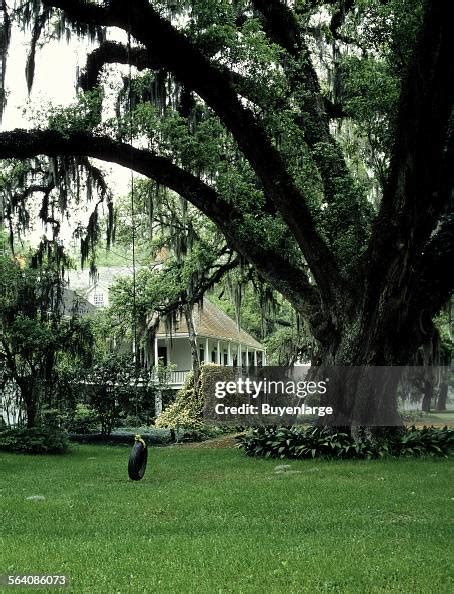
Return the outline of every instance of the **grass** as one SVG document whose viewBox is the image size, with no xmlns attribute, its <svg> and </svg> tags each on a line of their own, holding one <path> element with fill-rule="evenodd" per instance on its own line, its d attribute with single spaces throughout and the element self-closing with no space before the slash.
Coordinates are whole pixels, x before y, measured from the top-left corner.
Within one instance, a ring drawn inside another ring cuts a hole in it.
<svg viewBox="0 0 454 594">
<path fill-rule="evenodd" d="M 237 450 L 182 447 L 150 449 L 149 466 L 143 482 L 128 482 L 126 470 L 129 449 L 124 447 L 74 446 L 70 455 L 59 457 L 34 457 L 0 453 L 0 573 L 64 573 L 71 579 L 70 592 L 103 594 L 122 593 L 283 593 L 318 592 L 367 593 L 392 592 L 441 594 L 454 591 L 452 564 L 454 492 L 453 462 L 446 460 L 411 460 L 344 462 L 291 461 L 291 472 L 276 473 L 277 461 L 247 458 Z M 45 500 L 26 500 L 30 495 L 43 495 Z"/>
<path fill-rule="evenodd" d="M 446 411 L 436 411 L 427 413 L 423 420 L 428 424 L 432 424 L 433 421 L 439 424 L 444 424 L 450 426 L 454 424 L 454 410 L 448 410 Z"/>
</svg>

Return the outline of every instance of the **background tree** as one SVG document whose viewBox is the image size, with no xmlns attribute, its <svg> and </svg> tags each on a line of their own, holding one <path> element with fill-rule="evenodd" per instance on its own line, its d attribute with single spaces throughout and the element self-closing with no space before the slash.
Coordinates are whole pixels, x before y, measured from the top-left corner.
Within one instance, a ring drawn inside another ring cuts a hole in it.
<svg viewBox="0 0 454 594">
<path fill-rule="evenodd" d="M 41 262 L 38 268 L 29 267 L 25 258 L 0 257 L 0 361 L 7 376 L 14 381 L 20 390 L 19 403 L 25 410 L 27 427 L 33 427 L 38 423 L 40 413 L 45 405 L 52 405 L 58 380 L 58 365 L 65 354 L 70 354 L 74 363 L 78 360 L 87 365 L 91 356 L 92 336 L 89 323 L 78 318 L 75 312 L 66 312 L 66 318 L 63 303 L 63 286 L 58 261 L 59 251 L 54 244 L 48 244 L 45 262 Z M 36 260 L 32 259 L 32 265 L 37 266 Z"/>
<path fill-rule="evenodd" d="M 451 3 L 410 0 L 315 1 L 239 0 L 234 2 L 117 0 L 103 3 L 46 0 L 23 3 L 14 15 L 31 28 L 32 48 L 27 73 L 31 85 L 36 38 L 58 22 L 56 34 L 76 33 L 98 39 L 99 45 L 89 56 L 81 81 L 81 106 L 62 111 L 37 130 L 4 132 L 0 136 L 0 158 L 28 159 L 38 155 L 69 158 L 94 157 L 126 166 L 175 191 L 209 218 L 221 232 L 228 247 L 253 266 L 261 278 L 279 291 L 308 323 L 318 346 L 318 361 L 324 365 L 398 365 L 410 362 L 418 346 L 431 339 L 434 318 L 453 292 L 453 277 L 446 274 L 453 257 L 452 166 L 452 115 L 454 76 Z M 396 385 L 374 386 L 361 374 L 337 385 L 335 408 L 339 415 L 360 424 L 397 422 Z M 103 98 L 100 73 L 112 63 L 133 65 L 135 79 L 118 90 L 117 117 L 103 119 L 99 101 L 87 101 L 87 97 Z M 108 40 L 106 36 L 112 26 L 124 30 L 132 41 L 130 46 Z"/>
</svg>

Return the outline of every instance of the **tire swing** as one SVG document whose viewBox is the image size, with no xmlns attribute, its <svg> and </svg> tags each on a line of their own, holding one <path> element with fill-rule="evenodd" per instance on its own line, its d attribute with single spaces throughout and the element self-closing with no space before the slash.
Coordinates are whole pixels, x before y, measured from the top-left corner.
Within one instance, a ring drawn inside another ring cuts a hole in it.
<svg viewBox="0 0 454 594">
<path fill-rule="evenodd" d="M 137 481 L 142 479 L 146 470 L 148 455 L 148 450 L 147 445 L 140 435 L 136 435 L 134 444 L 129 457 L 128 468 L 128 473 L 130 480 Z"/>
</svg>

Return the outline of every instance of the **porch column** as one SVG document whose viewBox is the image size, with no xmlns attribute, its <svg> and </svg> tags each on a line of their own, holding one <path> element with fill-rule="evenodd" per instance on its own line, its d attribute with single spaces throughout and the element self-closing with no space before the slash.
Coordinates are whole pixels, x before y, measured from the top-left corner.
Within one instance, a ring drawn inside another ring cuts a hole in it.
<svg viewBox="0 0 454 594">
<path fill-rule="evenodd" d="M 154 365 L 157 369 L 158 365 L 158 339 L 155 335 L 154 344 Z"/>
<path fill-rule="evenodd" d="M 228 366 L 233 366 L 233 361 L 231 349 L 231 343 L 229 340 L 228 345 Z"/>
<path fill-rule="evenodd" d="M 257 367 L 257 350 L 254 350 L 254 367 Z"/>
<path fill-rule="evenodd" d="M 238 346 L 237 364 L 238 367 L 241 367 L 242 365 L 242 351 L 241 344 L 239 341 Z"/>
<path fill-rule="evenodd" d="M 209 363 L 210 362 L 209 345 L 209 340 L 210 339 L 206 338 L 205 347 L 205 355 L 204 360 L 205 358 L 205 363 Z"/>
<path fill-rule="evenodd" d="M 220 365 L 221 365 L 221 352 L 220 347 L 221 349 L 221 344 L 219 340 L 217 342 L 217 364 Z"/>
<path fill-rule="evenodd" d="M 262 354 L 262 366 L 266 366 L 266 351 L 263 351 Z"/>
<path fill-rule="evenodd" d="M 154 361 L 155 373 L 156 389 L 154 401 L 155 407 L 155 417 L 158 418 L 162 412 L 162 396 L 159 384 L 158 383 L 158 369 L 159 365 L 158 354 L 158 339 L 155 335 L 154 344 Z"/>
<path fill-rule="evenodd" d="M 249 348 L 246 344 L 246 349 L 245 360 L 246 366 L 248 369 L 249 365 Z"/>
</svg>

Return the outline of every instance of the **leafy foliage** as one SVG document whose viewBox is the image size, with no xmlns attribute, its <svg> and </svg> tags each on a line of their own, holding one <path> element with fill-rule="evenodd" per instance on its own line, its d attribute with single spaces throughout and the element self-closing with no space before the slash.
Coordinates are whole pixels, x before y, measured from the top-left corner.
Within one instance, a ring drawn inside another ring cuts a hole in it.
<svg viewBox="0 0 454 594">
<path fill-rule="evenodd" d="M 121 423 L 122 414 L 136 406 L 136 410 L 142 407 L 139 400 L 145 396 L 149 398 L 152 387 L 151 370 L 138 369 L 130 353 L 108 352 L 96 360 L 85 377 L 88 384 L 88 402 L 97 414 L 97 420 L 101 426 L 101 433 L 108 436 L 115 427 Z"/>
<path fill-rule="evenodd" d="M 93 340 L 89 321 L 78 318 L 77 305 L 69 311 L 65 311 L 64 292 L 62 273 L 65 262 L 58 245 L 50 241 L 44 253 L 39 253 L 31 259 L 31 265 L 27 266 L 27 260 L 23 258 L 12 258 L 7 255 L 0 258 L 0 361 L 10 379 L 15 381 L 20 390 L 20 405 L 26 410 L 28 426 L 33 426 L 37 420 L 41 407 L 52 400 L 58 384 L 58 365 L 69 355 L 74 363 L 79 362 L 83 365 L 90 364 Z"/>
<path fill-rule="evenodd" d="M 68 432 L 79 434 L 88 434 L 96 429 L 98 425 L 98 417 L 95 410 L 82 403 L 78 403 L 75 408 L 74 412 L 69 417 L 66 426 Z"/>
<path fill-rule="evenodd" d="M 184 385 L 178 392 L 174 402 L 168 406 L 158 418 L 155 424 L 156 427 L 178 429 L 180 428 L 190 430 L 201 430 L 204 425 L 202 420 L 203 404 L 201 397 L 200 390 L 195 387 L 194 382 L 194 377 L 191 372 L 187 377 Z"/>
<path fill-rule="evenodd" d="M 247 455 L 277 458 L 337 458 L 346 459 L 350 458 L 369 459 L 381 458 L 387 456 L 397 457 L 402 456 L 449 456 L 454 450 L 454 430 L 446 427 L 442 429 L 427 426 L 420 430 L 413 426 L 380 438 L 374 438 L 366 436 L 356 439 L 350 434 L 342 432 L 333 433 L 330 429 L 319 427 L 295 427 L 291 428 L 261 427 L 253 429 L 248 433 L 238 438 L 238 445 Z"/>
<path fill-rule="evenodd" d="M 66 452 L 68 447 L 68 443 L 66 434 L 60 430 L 53 428 L 36 427 L 25 429 L 27 428 L 8 429 L 0 432 L 0 450 L 22 453 L 37 454 L 61 454 Z"/>
</svg>

